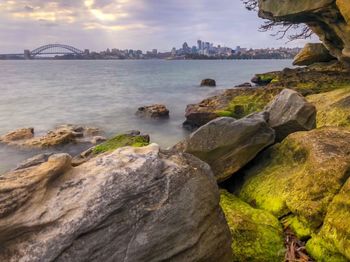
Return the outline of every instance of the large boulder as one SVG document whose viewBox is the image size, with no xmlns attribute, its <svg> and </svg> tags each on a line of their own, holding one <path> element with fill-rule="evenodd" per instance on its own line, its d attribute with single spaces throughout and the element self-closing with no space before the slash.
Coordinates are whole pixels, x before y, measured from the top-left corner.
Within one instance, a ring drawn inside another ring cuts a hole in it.
<svg viewBox="0 0 350 262">
<path fill-rule="evenodd" d="M 284 239 L 282 226 L 278 219 L 268 212 L 263 210 L 255 209 L 235 196 L 222 189 L 220 203 L 231 231 L 232 239 L 232 248 L 234 256 L 234 261 L 240 262 L 252 261 L 250 262 L 273 261 L 283 261 L 285 254 Z"/>
<path fill-rule="evenodd" d="M 350 131 L 346 129 L 331 127 L 304 132 L 298 132 L 290 135 L 281 143 L 266 150 L 250 164 L 250 167 L 243 171 L 244 176 L 242 185 L 237 191 L 241 199 L 256 207 L 269 211 L 279 218 L 284 218 L 285 224 L 292 228 L 300 238 L 309 238 L 322 225 L 329 205 L 350 175 Z"/>
<path fill-rule="evenodd" d="M 314 129 L 316 126 L 316 109 L 314 105 L 309 102 L 302 96 L 298 92 L 288 89 L 284 89 L 271 103 L 266 109 L 269 113 L 269 118 L 268 122 L 271 127 L 275 130 L 276 134 L 276 139 L 279 143 L 281 141 L 290 134 L 299 131 L 306 131 Z"/>
<path fill-rule="evenodd" d="M 1 244 L 0 261 L 134 261 L 231 261 L 231 236 L 219 204 L 219 191 L 209 166 L 191 155 L 160 151 L 156 144 L 141 148 L 126 147 L 102 155 L 76 168 L 71 168 L 71 156 L 64 154 L 51 156 L 48 161 L 39 165 L 5 174 L 0 178 L 0 240 Z"/>
<path fill-rule="evenodd" d="M 213 79 L 203 79 L 201 82 L 200 86 L 204 87 L 202 86 L 215 87 L 216 85 L 216 81 Z"/>
<path fill-rule="evenodd" d="M 195 155 L 210 165 L 218 181 L 221 182 L 227 179 L 251 160 L 262 150 L 266 147 L 272 144 L 275 140 L 274 130 L 268 126 L 266 121 L 267 117 L 265 114 L 256 114 L 236 121 L 234 118 L 224 117 L 216 119 L 203 126 L 193 133 L 184 141 L 176 147 L 186 152 Z"/>
<path fill-rule="evenodd" d="M 283 21 L 295 23 L 305 23 L 318 35 L 320 39 L 330 52 L 334 56 L 340 60 L 350 65 L 350 10 L 348 0 L 323 0 L 319 1 L 311 0 L 287 0 L 283 1 L 277 0 L 259 0 L 259 16 L 263 18 L 275 21 Z"/>
<path fill-rule="evenodd" d="M 15 130 L 8 133 L 2 136 L 0 136 L 0 142 L 8 144 L 13 143 L 20 140 L 30 139 L 34 137 L 34 128 L 22 128 Z"/>
<path fill-rule="evenodd" d="M 329 52 L 322 43 L 309 43 L 305 45 L 305 46 L 295 58 L 294 57 L 293 65 L 304 66 L 308 66 L 315 63 L 324 62 L 328 62 L 334 59 L 335 59 Z"/>
</svg>

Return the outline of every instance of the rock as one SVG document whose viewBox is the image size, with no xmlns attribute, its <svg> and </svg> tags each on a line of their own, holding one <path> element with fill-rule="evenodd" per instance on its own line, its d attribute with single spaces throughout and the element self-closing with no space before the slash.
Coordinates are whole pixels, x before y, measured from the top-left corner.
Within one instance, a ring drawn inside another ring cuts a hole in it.
<svg viewBox="0 0 350 262">
<path fill-rule="evenodd" d="M 96 156 L 103 153 L 115 150 L 122 147 L 128 146 L 137 147 L 141 147 L 149 145 L 150 139 L 149 135 L 141 135 L 140 131 L 134 131 L 134 130 L 124 134 L 120 134 L 98 145 L 88 149 L 73 158 L 72 163 L 73 166 L 78 166 Z"/>
<path fill-rule="evenodd" d="M 95 144 L 93 145 L 99 144 L 107 140 L 108 139 L 102 136 L 94 136 L 93 138 L 92 136 L 91 143 L 91 144 Z"/>
<path fill-rule="evenodd" d="M 265 86 L 270 83 L 276 79 L 277 81 L 276 75 L 272 74 L 274 73 L 271 73 L 267 74 L 258 74 L 254 76 L 251 80 L 251 82 L 252 82 L 259 86 Z"/>
<path fill-rule="evenodd" d="M 269 113 L 269 118 L 268 122 L 270 126 L 275 130 L 276 136 L 276 141 L 280 142 L 281 141 L 290 134 L 299 131 L 305 131 L 314 129 L 316 126 L 316 109 L 314 105 L 310 103 L 303 97 L 295 91 L 288 89 L 284 89 L 271 103 L 266 109 Z"/>
<path fill-rule="evenodd" d="M 11 143 L 16 141 L 28 139 L 33 138 L 34 134 L 34 128 L 22 128 L 13 131 L 2 136 L 0 136 L 0 142 L 3 143 Z"/>
<path fill-rule="evenodd" d="M 280 88 L 268 88 L 264 89 L 252 88 L 236 88 L 232 89 L 229 89 L 218 95 L 208 98 L 197 104 L 188 105 L 186 109 L 186 120 L 183 125 L 186 129 L 193 130 L 202 126 L 211 121 L 219 117 L 233 117 L 239 119 L 253 113 L 263 110 L 264 108 L 281 90 Z"/>
<path fill-rule="evenodd" d="M 219 183 L 226 180 L 250 161 L 262 150 L 273 143 L 275 139 L 274 130 L 270 128 L 266 122 L 265 116 L 257 114 L 238 120 L 232 118 L 224 117 L 216 119 L 203 126 L 193 133 L 177 147 L 185 152 L 195 155 L 210 165 Z"/>
<path fill-rule="evenodd" d="M 252 87 L 252 84 L 248 82 L 246 82 L 241 84 L 240 84 L 235 87 Z"/>
<path fill-rule="evenodd" d="M 12 146 L 27 148 L 38 148 L 40 149 L 59 146 L 72 143 L 90 143 L 91 139 L 90 135 L 99 133 L 96 128 L 85 127 L 73 125 L 61 125 L 53 130 L 49 131 L 45 135 L 34 137 L 34 129 L 32 128 L 18 130 L 23 133 L 18 134 L 19 139 L 14 139 L 10 140 L 6 138 L 12 133 L 5 135 L 2 142 Z M 18 131 L 13 131 L 14 134 L 18 133 Z"/>
<path fill-rule="evenodd" d="M 305 45 L 305 46 L 298 55 L 294 58 L 293 65 L 304 66 L 308 66 L 315 63 L 324 62 L 328 62 L 332 60 L 337 59 L 336 58 L 332 56 L 322 43 L 309 43 Z"/>
<path fill-rule="evenodd" d="M 240 172 L 243 177 L 243 183 L 236 192 L 242 200 L 256 207 L 270 212 L 279 218 L 285 217 L 285 222 L 300 238 L 308 238 L 317 231 L 323 222 L 329 205 L 350 175 L 350 131 L 342 128 L 329 127 L 310 131 L 293 133 L 280 143 L 266 150 L 245 169 Z"/>
<path fill-rule="evenodd" d="M 40 154 L 26 160 L 21 163 L 17 166 L 15 170 L 25 169 L 31 167 L 36 166 L 48 161 L 49 157 L 53 155 L 52 153 L 43 153 L 45 154 Z"/>
<path fill-rule="evenodd" d="M 350 231 L 349 227 L 350 223 L 350 211 L 349 207 L 350 203 L 350 180 L 349 178 L 339 193 L 333 199 L 327 210 L 327 214 L 323 224 L 319 233 L 315 234 L 306 246 L 308 252 L 318 261 L 342 261 L 346 262 L 350 260 Z"/>
<path fill-rule="evenodd" d="M 231 231 L 232 239 L 232 248 L 234 256 L 234 261 L 254 261 L 258 262 L 265 261 L 283 261 L 285 253 L 284 240 L 282 226 L 278 219 L 276 218 L 268 212 L 263 210 L 255 209 L 235 196 L 222 189 L 220 203 Z"/>
<path fill-rule="evenodd" d="M 216 81 L 213 79 L 204 79 L 203 81 L 202 79 L 200 86 L 204 87 L 202 86 L 215 87 L 216 85 Z"/>
<path fill-rule="evenodd" d="M 2 201 L 0 207 L 0 236 L 1 242 L 0 261 L 188 261 L 232 261 L 231 240 L 230 233 L 219 205 L 219 194 L 217 185 L 208 165 L 190 155 L 166 152 L 161 152 L 158 146 L 154 144 L 147 147 L 139 148 L 126 147 L 98 157 L 76 168 L 70 167 L 70 157 L 64 154 L 51 156 L 48 161 L 38 166 L 13 172 L 3 175 L 0 184 L 0 193 Z"/>
<path fill-rule="evenodd" d="M 166 107 L 165 105 L 157 104 L 154 105 L 141 107 L 140 107 L 136 113 L 136 115 L 140 117 L 151 118 L 168 118 L 169 116 L 169 111 Z"/>
<path fill-rule="evenodd" d="M 337 57 L 339 61 L 341 61 L 350 65 L 350 18 L 349 4 L 347 0 L 324 0 L 318 1 L 310 0 L 300 1 L 297 3 L 293 0 L 279 1 L 281 0 L 259 0 L 259 16 L 265 19 L 269 19 L 275 21 L 297 23 L 297 24 L 306 23 L 319 38 L 327 48 L 333 56 Z"/>
<path fill-rule="evenodd" d="M 346 127 L 350 128 L 350 86 L 329 92 L 324 93 L 315 95 L 308 96 L 307 100 L 315 105 L 317 110 L 317 127 L 332 126 Z"/>
</svg>

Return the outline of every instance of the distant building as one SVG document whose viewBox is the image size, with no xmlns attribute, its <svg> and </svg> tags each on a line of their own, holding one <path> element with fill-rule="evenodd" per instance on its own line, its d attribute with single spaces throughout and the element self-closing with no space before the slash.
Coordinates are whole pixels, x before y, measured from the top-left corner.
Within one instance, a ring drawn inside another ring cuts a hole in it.
<svg viewBox="0 0 350 262">
<path fill-rule="evenodd" d="M 198 51 L 202 50 L 202 42 L 203 41 L 199 40 L 198 39 L 197 44 Z"/>
</svg>

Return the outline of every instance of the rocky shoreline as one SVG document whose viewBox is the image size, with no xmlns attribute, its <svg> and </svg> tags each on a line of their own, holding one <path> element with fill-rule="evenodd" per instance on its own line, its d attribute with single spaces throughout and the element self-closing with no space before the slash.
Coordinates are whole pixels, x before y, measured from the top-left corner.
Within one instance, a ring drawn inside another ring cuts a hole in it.
<svg viewBox="0 0 350 262">
<path fill-rule="evenodd" d="M 72 156 L 66 153 L 56 154 L 41 154 L 20 164 L 16 169 L 0 175 L 0 261 L 7 261 L 254 261 L 350 261 L 350 119 L 349 18 L 350 11 L 345 1 L 309 1 L 305 4 L 295 5 L 290 1 L 260 0 L 260 15 L 269 19 L 305 21 L 321 38 L 325 47 L 307 46 L 297 58 L 297 63 L 309 66 L 256 75 L 252 80 L 257 86 L 242 85 L 187 107 L 184 126 L 193 130 L 191 135 L 166 151 L 151 142 L 148 135 L 133 130 L 106 140 L 97 129 L 69 125 L 58 128 L 36 138 L 33 128 L 20 129 L 0 137 L 1 144 L 21 150 L 25 148 L 53 148 L 65 144 L 88 143 L 89 149 Z M 168 117 L 169 112 L 163 104 L 140 108 L 137 113 L 142 117 L 153 118 Z M 341 17 L 335 26 L 330 14 Z"/>
</svg>

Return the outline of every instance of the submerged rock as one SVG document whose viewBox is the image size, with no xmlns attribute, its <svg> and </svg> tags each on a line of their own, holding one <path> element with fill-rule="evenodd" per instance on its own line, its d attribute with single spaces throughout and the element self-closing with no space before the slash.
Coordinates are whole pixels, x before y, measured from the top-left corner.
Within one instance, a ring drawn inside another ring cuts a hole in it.
<svg viewBox="0 0 350 262">
<path fill-rule="evenodd" d="M 137 116 L 147 118 L 168 118 L 169 116 L 169 111 L 166 107 L 165 105 L 157 104 L 154 105 L 139 107 L 136 113 Z"/>
<path fill-rule="evenodd" d="M 268 126 L 266 121 L 267 116 L 263 114 L 258 114 L 238 120 L 232 118 L 224 117 L 216 119 L 203 126 L 193 133 L 184 141 L 177 146 L 177 148 L 194 155 L 206 162 L 210 165 L 216 177 L 219 182 L 226 180 L 256 156 L 262 150 L 273 143 L 275 139 L 274 130 Z"/>
<path fill-rule="evenodd" d="M 139 148 L 126 147 L 100 156 L 76 168 L 70 166 L 71 156 L 63 154 L 51 156 L 47 162 L 37 166 L 4 174 L 0 182 L 0 196 L 3 200 L 0 205 L 0 236 L 1 242 L 0 261 L 144 261 L 232 261 L 231 238 L 229 230 L 219 205 L 219 191 L 209 166 L 191 155 L 166 152 L 161 152 L 158 146 L 153 144 L 147 147 Z"/>
<path fill-rule="evenodd" d="M 203 81 L 202 79 L 200 86 L 204 87 L 202 86 L 215 87 L 216 85 L 216 81 L 213 79 L 204 79 Z"/>
<path fill-rule="evenodd" d="M 2 136 L 0 136 L 0 142 L 8 144 L 11 143 L 21 140 L 30 139 L 34 137 L 34 128 L 21 128 L 8 133 Z"/>
<path fill-rule="evenodd" d="M 305 45 L 305 46 L 298 55 L 294 58 L 293 65 L 304 66 L 308 66 L 315 63 L 325 62 L 329 62 L 335 59 L 337 59 L 336 58 L 332 56 L 322 43 L 309 43 Z"/>
<path fill-rule="evenodd" d="M 288 89 L 284 89 L 271 103 L 266 109 L 269 113 L 269 118 L 268 122 L 270 126 L 275 130 L 276 134 L 276 141 L 280 142 L 281 141 L 290 134 L 299 131 L 307 131 L 316 128 L 316 109 L 314 105 L 310 103 L 303 97 L 295 91 Z"/>
<path fill-rule="evenodd" d="M 6 135 L 1 138 L 0 142 L 7 144 L 11 146 L 15 146 L 27 148 L 36 148 L 40 149 L 59 146 L 72 143 L 91 143 L 94 136 L 100 132 L 97 128 L 85 127 L 73 125 L 62 125 L 48 132 L 44 135 L 36 137 L 34 137 L 34 130 L 33 128 L 17 130 Z M 13 139 L 9 139 L 10 136 Z"/>
<path fill-rule="evenodd" d="M 231 231 L 232 239 L 232 248 L 234 256 L 234 261 L 240 262 L 253 261 L 259 262 L 264 261 L 283 261 L 285 252 L 283 232 L 281 223 L 273 215 L 268 212 L 263 210 L 255 209 L 235 196 L 222 189 L 220 203 Z"/>
<path fill-rule="evenodd" d="M 241 199 L 256 207 L 269 211 L 279 218 L 289 216 L 287 220 L 288 225 L 296 232 L 299 237 L 309 237 L 323 222 L 328 207 L 334 197 L 339 191 L 350 175 L 350 131 L 346 129 L 329 127 L 305 132 L 300 132 L 289 135 L 281 144 L 277 144 L 267 150 L 251 163 L 250 167 L 242 173 L 245 173 L 243 185 L 237 191 Z"/>
</svg>

